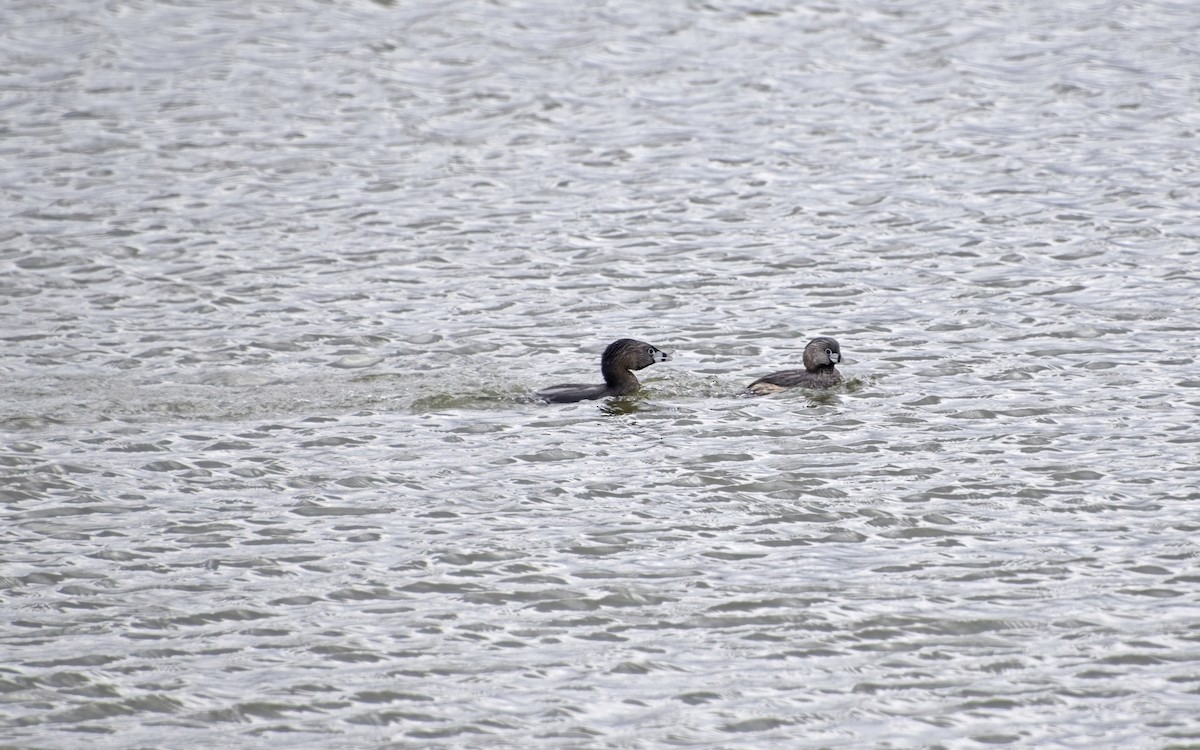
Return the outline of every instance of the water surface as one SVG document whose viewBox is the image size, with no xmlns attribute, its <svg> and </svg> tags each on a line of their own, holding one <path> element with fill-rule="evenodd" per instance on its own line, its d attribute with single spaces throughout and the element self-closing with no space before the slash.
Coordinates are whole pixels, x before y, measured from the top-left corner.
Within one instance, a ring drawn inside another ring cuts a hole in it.
<svg viewBox="0 0 1200 750">
<path fill-rule="evenodd" d="M 9 747 L 522 747 L 898 747 L 1158 748 L 1200 746 L 1197 544 L 1200 287 L 1197 70 L 1200 18 L 1186 2 L 952 3 L 613 3 L 547 3 L 15 3 L 0 28 L 0 202 L 8 219 L 0 232 L 0 598 L 0 725 Z M 637 397 L 572 405 L 540 405 L 527 394 L 553 382 L 595 380 L 604 345 L 628 335 L 670 350 L 673 360 L 645 370 Z M 747 399 L 741 388 L 762 374 L 798 364 L 804 342 L 821 333 L 840 339 L 848 386 Z"/>
</svg>

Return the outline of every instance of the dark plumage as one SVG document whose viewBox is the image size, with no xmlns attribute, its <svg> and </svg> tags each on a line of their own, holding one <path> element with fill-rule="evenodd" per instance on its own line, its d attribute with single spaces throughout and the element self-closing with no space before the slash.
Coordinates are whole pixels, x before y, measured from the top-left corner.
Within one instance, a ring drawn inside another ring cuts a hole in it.
<svg viewBox="0 0 1200 750">
<path fill-rule="evenodd" d="M 624 395 L 638 391 L 640 383 L 632 371 L 642 369 L 655 363 L 670 360 L 669 355 L 651 344 L 631 339 L 621 339 L 611 343 L 606 349 L 601 360 L 601 369 L 605 382 L 597 385 L 577 384 L 559 384 L 537 391 L 536 395 L 547 402 L 558 403 L 568 403 Z"/>
<path fill-rule="evenodd" d="M 834 338 L 822 336 L 813 339 L 806 345 L 803 355 L 804 370 L 791 370 L 776 372 L 758 379 L 748 386 L 747 390 L 756 395 L 765 395 L 796 387 L 817 388 L 827 388 L 841 382 L 843 378 L 835 366 L 841 359 L 840 345 Z"/>
</svg>

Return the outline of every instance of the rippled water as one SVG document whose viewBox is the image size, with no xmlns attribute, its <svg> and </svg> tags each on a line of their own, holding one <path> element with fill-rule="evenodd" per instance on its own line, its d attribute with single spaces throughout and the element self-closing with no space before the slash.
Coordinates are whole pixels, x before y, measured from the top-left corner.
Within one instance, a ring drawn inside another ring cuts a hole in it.
<svg viewBox="0 0 1200 750">
<path fill-rule="evenodd" d="M 423 3 L 18 3 L 0 23 L 0 371 L 0 737 L 5 747 L 1023 747 L 1200 748 L 1200 463 L 1197 293 L 1200 289 L 1200 17 L 1190 2 L 942 2 Z M 624 335 L 666 348 L 674 359 L 644 371 L 638 397 L 568 406 L 533 403 L 527 394 L 553 382 L 598 380 L 599 351 Z M 840 339 L 849 383 L 831 392 L 744 398 L 740 389 L 760 375 L 797 364 L 804 341 L 819 333 Z"/>
</svg>

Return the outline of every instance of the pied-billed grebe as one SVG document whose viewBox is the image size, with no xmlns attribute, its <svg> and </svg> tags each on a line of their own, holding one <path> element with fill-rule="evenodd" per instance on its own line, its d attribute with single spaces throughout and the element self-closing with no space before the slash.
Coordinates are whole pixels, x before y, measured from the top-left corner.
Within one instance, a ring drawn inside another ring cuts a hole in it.
<svg viewBox="0 0 1200 750">
<path fill-rule="evenodd" d="M 568 403 L 629 394 L 638 390 L 641 385 L 631 370 L 640 370 L 655 363 L 670 360 L 669 355 L 651 344 L 631 339 L 619 339 L 608 346 L 602 355 L 601 368 L 605 383 L 597 385 L 575 384 L 559 384 L 537 391 L 537 397 L 552 403 Z"/>
<path fill-rule="evenodd" d="M 842 378 L 835 366 L 841 359 L 840 345 L 834 338 L 822 336 L 813 339 L 806 345 L 803 355 L 804 370 L 790 370 L 773 373 L 758 379 L 748 386 L 747 390 L 756 395 L 765 395 L 796 387 L 817 388 L 826 388 L 841 382 Z"/>
</svg>

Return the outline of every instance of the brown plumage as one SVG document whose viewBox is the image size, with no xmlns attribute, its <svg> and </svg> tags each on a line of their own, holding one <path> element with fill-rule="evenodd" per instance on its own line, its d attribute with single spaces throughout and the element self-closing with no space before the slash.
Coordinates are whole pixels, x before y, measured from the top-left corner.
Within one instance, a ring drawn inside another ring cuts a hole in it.
<svg viewBox="0 0 1200 750">
<path fill-rule="evenodd" d="M 803 355 L 804 370 L 789 370 L 777 372 L 760 378 L 749 385 L 746 389 L 756 395 L 765 395 L 796 387 L 817 388 L 827 388 L 841 382 L 842 378 L 835 365 L 841 361 L 840 345 L 834 338 L 822 336 L 813 339 L 806 345 Z"/>
<path fill-rule="evenodd" d="M 624 395 L 638 391 L 640 383 L 632 371 L 642 369 L 655 363 L 670 360 L 669 355 L 656 347 L 634 339 L 620 339 L 608 345 L 601 359 L 601 369 L 605 382 L 597 385 L 568 383 L 551 386 L 535 392 L 539 398 L 551 403 L 568 403 Z"/>
</svg>

